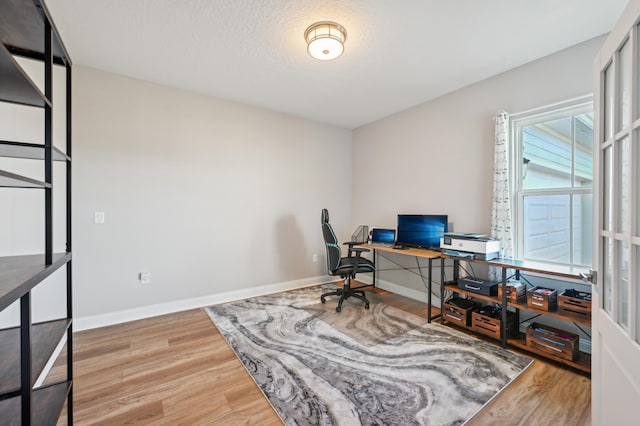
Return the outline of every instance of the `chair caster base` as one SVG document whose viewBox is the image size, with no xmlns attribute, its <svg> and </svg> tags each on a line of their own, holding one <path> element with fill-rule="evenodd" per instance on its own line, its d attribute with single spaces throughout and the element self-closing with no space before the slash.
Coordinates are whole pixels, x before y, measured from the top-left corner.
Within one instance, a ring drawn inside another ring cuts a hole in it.
<svg viewBox="0 0 640 426">
<path fill-rule="evenodd" d="M 341 312 L 343 302 L 349 298 L 352 297 L 359 299 L 365 304 L 365 310 L 370 308 L 369 302 L 366 298 L 364 292 L 360 290 L 352 290 L 348 283 L 345 287 L 337 289 L 333 291 L 322 294 L 320 298 L 322 303 L 326 303 L 326 298 L 330 296 L 339 296 L 340 298 L 338 304 L 336 308 L 336 312 Z"/>
</svg>

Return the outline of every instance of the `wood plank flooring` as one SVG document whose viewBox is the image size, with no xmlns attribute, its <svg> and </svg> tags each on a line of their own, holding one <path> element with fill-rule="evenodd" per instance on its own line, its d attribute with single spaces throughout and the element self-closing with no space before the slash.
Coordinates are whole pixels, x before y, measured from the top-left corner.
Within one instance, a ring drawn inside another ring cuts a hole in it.
<svg viewBox="0 0 640 426">
<path fill-rule="evenodd" d="M 74 334 L 74 420 L 77 425 L 167 424 L 258 425 L 282 425 L 281 421 L 250 376 L 202 309 L 192 310 L 78 333 Z M 469 425 L 590 425 L 590 380 L 582 375 L 537 359 L 533 365 L 471 421 Z M 367 289 L 377 293 L 386 304 L 426 317 L 426 305 L 380 289 Z M 46 382 L 54 381 L 64 375 L 64 356 L 60 357 Z M 67 424 L 64 412 L 58 424 Z"/>
</svg>

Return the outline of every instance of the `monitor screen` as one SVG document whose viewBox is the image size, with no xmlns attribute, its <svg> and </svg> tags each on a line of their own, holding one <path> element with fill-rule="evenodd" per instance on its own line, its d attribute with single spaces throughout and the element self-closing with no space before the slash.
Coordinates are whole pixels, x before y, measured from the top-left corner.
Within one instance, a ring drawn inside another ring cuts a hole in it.
<svg viewBox="0 0 640 426">
<path fill-rule="evenodd" d="M 396 243 L 409 246 L 427 248 L 440 248 L 440 238 L 447 232 L 448 222 L 448 215 L 412 215 L 398 214 L 397 240 Z"/>
<path fill-rule="evenodd" d="M 390 229 L 374 228 L 372 231 L 371 241 L 375 243 L 382 243 L 393 244 L 395 241 L 395 236 L 396 232 L 394 229 Z"/>
</svg>

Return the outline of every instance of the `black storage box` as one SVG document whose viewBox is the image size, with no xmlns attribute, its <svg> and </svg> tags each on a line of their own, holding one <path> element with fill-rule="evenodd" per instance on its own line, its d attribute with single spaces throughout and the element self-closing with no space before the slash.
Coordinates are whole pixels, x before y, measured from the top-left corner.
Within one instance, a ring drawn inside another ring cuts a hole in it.
<svg viewBox="0 0 640 426">
<path fill-rule="evenodd" d="M 458 287 L 463 290 L 488 296 L 496 296 L 498 291 L 498 284 L 497 282 L 471 277 L 458 278 Z"/>
</svg>

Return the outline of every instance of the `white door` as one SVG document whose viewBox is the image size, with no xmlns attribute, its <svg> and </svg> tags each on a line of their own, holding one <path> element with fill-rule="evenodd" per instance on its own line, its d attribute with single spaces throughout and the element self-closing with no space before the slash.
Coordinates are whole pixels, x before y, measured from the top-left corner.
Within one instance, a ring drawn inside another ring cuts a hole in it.
<svg viewBox="0 0 640 426">
<path fill-rule="evenodd" d="M 628 6 L 603 46 L 595 65 L 595 135 L 599 149 L 593 151 L 598 185 L 593 189 L 599 193 L 594 199 L 594 254 L 598 272 L 593 294 L 592 398 L 592 419 L 594 425 L 640 425 L 640 188 L 640 58 L 640 0 L 630 0 Z"/>
</svg>

